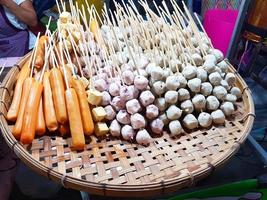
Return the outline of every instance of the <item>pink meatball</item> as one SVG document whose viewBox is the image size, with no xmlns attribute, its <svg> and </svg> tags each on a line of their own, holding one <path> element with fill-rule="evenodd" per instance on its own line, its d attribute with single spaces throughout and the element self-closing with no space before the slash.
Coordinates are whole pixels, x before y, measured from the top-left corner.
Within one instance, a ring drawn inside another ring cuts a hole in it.
<svg viewBox="0 0 267 200">
<path fill-rule="evenodd" d="M 145 90 L 147 88 L 148 84 L 148 79 L 145 77 L 141 75 L 139 75 L 135 77 L 134 82 L 135 87 L 140 90 Z"/>
<path fill-rule="evenodd" d="M 127 101 L 134 98 L 134 91 L 130 88 L 127 86 L 122 86 L 120 89 L 120 97 L 126 101 Z"/>
<path fill-rule="evenodd" d="M 163 132 L 164 125 L 163 121 L 159 119 L 156 119 L 152 121 L 150 125 L 151 129 L 153 132 L 153 133 L 160 134 Z"/>
<path fill-rule="evenodd" d="M 109 105 L 111 101 L 111 97 L 109 93 L 107 91 L 103 91 L 105 92 L 102 92 L 103 98 L 102 96 L 102 101 L 101 105 L 104 106 Z"/>
<path fill-rule="evenodd" d="M 113 106 L 109 105 L 104 108 L 106 112 L 106 119 L 110 121 L 114 119 L 116 117 L 116 113 L 112 107 Z"/>
<path fill-rule="evenodd" d="M 116 109 L 114 110 L 119 111 L 125 108 L 125 104 L 126 104 L 125 100 L 120 97 L 121 96 L 117 96 L 113 98 L 111 102 L 111 105 Z"/>
<path fill-rule="evenodd" d="M 128 87 L 130 91 L 131 89 L 133 92 L 133 96 L 134 94 L 133 98 L 137 99 L 139 96 L 139 90 L 133 85 L 132 85 Z"/>
<path fill-rule="evenodd" d="M 109 128 L 111 135 L 115 137 L 119 137 L 121 134 L 121 127 L 117 120 L 113 120 L 111 123 Z"/>
<path fill-rule="evenodd" d="M 121 122 L 120 123 L 125 125 L 130 124 L 131 120 L 130 122 L 130 116 L 127 112 L 126 110 L 120 110 L 116 117 L 117 121 Z"/>
<path fill-rule="evenodd" d="M 158 117 L 159 113 L 159 111 L 158 107 L 157 107 L 154 105 L 150 105 L 146 107 L 146 117 L 149 119 L 156 119 L 154 118 Z"/>
<path fill-rule="evenodd" d="M 134 73 L 131 71 L 127 70 L 123 72 L 122 75 L 123 82 L 127 85 L 132 85 L 134 82 Z"/>
<path fill-rule="evenodd" d="M 98 79 L 94 81 L 94 85 L 95 89 L 101 92 L 108 90 L 108 86 L 107 82 L 103 79 Z"/>
<path fill-rule="evenodd" d="M 155 99 L 154 95 L 149 91 L 143 91 L 141 94 L 139 100 L 140 98 L 140 101 L 144 107 L 145 107 L 153 103 Z"/>
<path fill-rule="evenodd" d="M 145 128 L 146 124 L 146 121 L 144 117 L 140 114 L 138 113 L 134 113 L 136 114 L 131 115 L 130 122 L 131 120 L 131 124 L 133 128 L 134 129 L 138 129 Z"/>
<path fill-rule="evenodd" d="M 109 92 L 112 96 L 116 97 L 114 96 L 119 96 L 120 92 L 120 85 L 116 83 L 111 83 L 109 86 Z"/>
<path fill-rule="evenodd" d="M 129 101 L 126 103 L 126 108 L 128 113 L 133 114 L 134 114 L 140 111 L 141 110 L 141 106 L 139 102 L 137 101 L 139 100 L 133 99 Z"/>
<path fill-rule="evenodd" d="M 134 136 L 135 136 L 135 132 L 133 128 L 131 126 L 127 125 L 123 126 L 121 130 L 121 134 L 123 138 L 123 139 L 128 140 L 133 140 Z"/>
</svg>

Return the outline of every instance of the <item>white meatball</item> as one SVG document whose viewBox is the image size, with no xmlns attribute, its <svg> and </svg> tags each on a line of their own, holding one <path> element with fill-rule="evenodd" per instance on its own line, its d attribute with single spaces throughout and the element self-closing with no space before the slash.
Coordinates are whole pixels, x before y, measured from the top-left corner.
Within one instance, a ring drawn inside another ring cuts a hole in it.
<svg viewBox="0 0 267 200">
<path fill-rule="evenodd" d="M 147 74 L 151 75 L 151 73 L 153 69 L 153 68 L 157 67 L 155 63 L 149 63 L 146 68 L 146 70 Z"/>
<path fill-rule="evenodd" d="M 205 112 L 202 112 L 198 117 L 198 121 L 200 126 L 205 128 L 209 127 L 212 123 L 212 118 L 210 114 Z"/>
<path fill-rule="evenodd" d="M 236 82 L 236 76 L 232 73 L 227 73 L 225 79 L 230 86 L 233 86 Z"/>
<path fill-rule="evenodd" d="M 164 126 L 164 124 L 162 120 L 160 119 L 156 119 L 154 120 L 150 123 L 150 126 L 153 133 L 160 134 L 162 134 Z"/>
<path fill-rule="evenodd" d="M 104 108 L 106 112 L 106 117 L 105 118 L 110 121 L 114 119 L 116 117 L 116 113 L 112 107 L 113 106 L 109 105 Z"/>
<path fill-rule="evenodd" d="M 203 60 L 201 56 L 197 53 L 193 53 L 195 54 L 192 54 L 192 58 L 197 66 L 201 66 L 203 64 Z"/>
<path fill-rule="evenodd" d="M 136 99 L 131 99 L 133 100 L 129 100 L 126 104 L 126 107 L 127 111 L 129 114 L 133 114 L 137 113 L 141 110 L 141 106 L 138 100 Z"/>
<path fill-rule="evenodd" d="M 226 82 L 228 81 L 222 80 L 220 84 L 222 85 L 220 86 L 223 86 L 228 92 L 230 89 L 230 87 L 228 83 Z"/>
<path fill-rule="evenodd" d="M 128 87 L 130 86 L 122 86 L 120 89 L 120 97 L 126 101 L 127 101 L 134 98 L 134 91 L 130 88 Z"/>
<path fill-rule="evenodd" d="M 179 101 L 182 101 L 190 99 L 190 94 L 188 90 L 183 88 L 182 88 L 178 90 Z"/>
<path fill-rule="evenodd" d="M 139 75 L 135 77 L 134 82 L 135 87 L 140 90 L 145 90 L 147 88 L 148 84 L 148 79 L 146 77 Z"/>
<path fill-rule="evenodd" d="M 182 114 L 182 110 L 180 110 L 177 106 L 173 105 L 172 105 L 167 109 L 166 114 L 168 119 L 172 120 L 176 120 L 180 118 Z"/>
<path fill-rule="evenodd" d="M 94 81 L 94 85 L 95 89 L 101 92 L 108 90 L 108 86 L 107 82 L 103 79 L 98 79 Z"/>
<path fill-rule="evenodd" d="M 197 128 L 198 126 L 198 121 L 194 115 L 192 114 L 188 114 L 184 117 L 183 122 L 183 123 L 186 128 L 191 130 Z"/>
<path fill-rule="evenodd" d="M 222 71 L 222 72 L 227 73 L 228 67 L 228 65 L 224 60 L 222 61 L 217 64 L 218 66 Z"/>
<path fill-rule="evenodd" d="M 171 70 L 172 69 L 167 68 L 163 70 L 163 80 L 165 80 L 170 76 L 173 74 Z"/>
<path fill-rule="evenodd" d="M 160 96 L 166 92 L 166 84 L 162 81 L 157 81 L 153 84 L 153 88 L 152 86 L 154 92 L 159 96 Z"/>
<path fill-rule="evenodd" d="M 172 104 L 176 104 L 178 100 L 178 92 L 174 91 L 167 91 L 165 94 L 165 101 L 168 103 Z"/>
<path fill-rule="evenodd" d="M 206 104 L 206 100 L 204 95 L 198 94 L 194 96 L 192 100 L 193 106 L 194 104 L 194 108 L 199 111 L 205 110 Z"/>
<path fill-rule="evenodd" d="M 113 120 L 110 125 L 109 129 L 112 136 L 116 137 L 120 137 L 121 133 L 121 127 L 117 120 Z"/>
<path fill-rule="evenodd" d="M 155 99 L 154 95 L 149 91 L 143 91 L 140 95 L 139 99 L 142 105 L 145 107 L 153 103 Z"/>
<path fill-rule="evenodd" d="M 155 104 L 159 110 L 159 111 L 163 112 L 161 111 L 165 111 L 168 105 L 165 100 L 166 99 L 162 97 L 160 98 L 159 98 L 155 100 Z"/>
<path fill-rule="evenodd" d="M 145 119 L 141 114 L 137 113 L 136 113 L 132 115 L 131 115 L 130 119 L 132 127 L 134 128 L 132 129 L 138 129 L 145 128 L 146 124 L 146 120 Z"/>
<path fill-rule="evenodd" d="M 184 131 L 179 121 L 177 120 L 173 120 L 175 121 L 171 121 L 169 124 L 170 136 L 172 137 L 180 135 Z"/>
<path fill-rule="evenodd" d="M 237 97 L 236 96 L 231 94 L 227 94 L 225 100 L 233 103 L 237 101 Z"/>
<path fill-rule="evenodd" d="M 217 99 L 222 100 L 222 101 L 225 100 L 227 93 L 227 91 L 224 87 L 220 86 L 215 86 L 213 90 L 213 94 L 216 98 L 217 96 Z"/>
<path fill-rule="evenodd" d="M 208 110 L 217 110 L 219 108 L 220 104 L 220 103 L 216 97 L 214 96 L 210 96 L 208 97 L 207 97 L 206 101 L 206 105 Z"/>
<path fill-rule="evenodd" d="M 225 116 L 223 112 L 221 111 L 223 110 L 216 110 L 217 111 L 213 111 L 211 114 L 212 119 L 214 124 L 224 124 L 225 122 Z"/>
<path fill-rule="evenodd" d="M 179 71 L 180 68 L 182 64 L 180 60 L 176 59 L 173 59 L 169 61 L 169 65 L 173 73 L 177 73 L 175 72 Z"/>
<path fill-rule="evenodd" d="M 201 86 L 201 80 L 199 78 L 195 78 L 188 81 L 188 86 L 192 92 L 196 93 L 200 92 Z"/>
<path fill-rule="evenodd" d="M 217 62 L 219 62 L 223 60 L 224 58 L 224 56 L 222 52 L 218 49 L 214 49 L 213 48 L 212 53 L 216 58 Z"/>
<path fill-rule="evenodd" d="M 164 71 L 163 70 L 161 67 L 157 66 L 157 67 L 152 68 L 151 73 L 151 78 L 155 80 L 162 80 L 163 78 Z"/>
<path fill-rule="evenodd" d="M 133 98 L 137 99 L 139 96 L 139 90 L 133 85 L 129 86 L 128 87 L 129 91 L 132 91 L 133 95 Z"/>
<path fill-rule="evenodd" d="M 123 72 L 122 71 L 122 76 L 123 82 L 127 85 L 132 85 L 134 81 L 134 73 L 132 71 L 128 70 L 127 70 Z"/>
<path fill-rule="evenodd" d="M 119 96 L 120 90 L 120 85 L 116 83 L 111 83 L 109 86 L 109 92 L 113 97 L 118 96 Z"/>
<path fill-rule="evenodd" d="M 179 81 L 180 85 L 179 89 L 180 88 L 185 88 L 187 85 L 187 81 L 185 77 L 181 74 L 178 74 L 177 77 Z"/>
<path fill-rule="evenodd" d="M 111 105 L 116 109 L 114 110 L 119 111 L 125 108 L 125 104 L 126 104 L 125 100 L 120 97 L 121 96 L 117 96 L 113 98 L 111 102 Z"/>
<path fill-rule="evenodd" d="M 126 110 L 120 110 L 117 115 L 116 117 L 117 121 L 121 123 L 122 124 L 126 125 L 131 123 L 130 119 L 130 115 L 128 114 Z"/>
<path fill-rule="evenodd" d="M 103 91 L 102 93 L 103 97 L 102 95 L 102 101 L 101 105 L 104 106 L 109 105 L 111 101 L 111 97 L 109 93 L 107 91 Z"/>
<path fill-rule="evenodd" d="M 211 54 L 207 54 L 209 55 L 206 55 L 203 57 L 205 61 L 210 60 L 208 61 L 216 63 L 217 61 L 216 57 L 214 56 L 216 55 Z"/>
<path fill-rule="evenodd" d="M 186 66 L 183 70 L 182 73 L 185 78 L 187 79 L 191 79 L 197 76 L 197 71 L 196 67 L 192 66 L 188 65 L 190 66 Z"/>
<path fill-rule="evenodd" d="M 124 126 L 123 126 L 121 130 L 121 134 L 123 138 L 123 139 L 128 140 L 133 140 L 135 135 L 135 131 L 134 130 L 131 126 L 127 125 L 126 125 Z"/>
<path fill-rule="evenodd" d="M 209 75 L 209 80 L 212 85 L 216 86 L 220 85 L 220 84 L 222 80 L 221 76 L 218 72 L 214 72 Z"/>
<path fill-rule="evenodd" d="M 148 132 L 144 129 L 139 131 L 138 130 L 136 137 L 136 141 L 138 144 L 146 146 L 146 145 L 150 144 L 151 140 L 151 137 Z"/>
<path fill-rule="evenodd" d="M 170 124 L 169 123 L 170 121 L 165 113 L 162 113 L 159 117 L 159 119 L 163 121 L 164 125 Z"/>
<path fill-rule="evenodd" d="M 203 65 L 203 67 L 208 73 L 212 73 L 215 69 L 215 62 L 212 60 L 206 60 Z"/>
<path fill-rule="evenodd" d="M 205 96 L 209 96 L 212 92 L 213 88 L 211 84 L 209 82 L 205 82 L 201 84 L 201 93 Z"/>
<path fill-rule="evenodd" d="M 229 116 L 233 114 L 234 112 L 234 107 L 233 103 L 229 102 L 225 102 L 220 106 L 222 107 L 220 107 L 223 112 L 224 112 L 225 116 Z"/>
<path fill-rule="evenodd" d="M 158 107 L 157 107 L 154 105 L 150 105 L 146 107 L 146 117 L 151 120 L 152 119 L 156 119 L 154 118 L 158 117 L 159 113 L 159 111 Z"/>
<path fill-rule="evenodd" d="M 179 88 L 180 84 L 179 79 L 176 75 L 172 75 L 172 76 L 167 77 L 166 82 L 166 86 L 168 90 L 173 90 L 175 91 Z"/>
<path fill-rule="evenodd" d="M 208 75 L 206 71 L 202 68 L 199 67 L 197 70 L 197 78 L 198 78 L 203 82 L 205 82 L 207 79 Z"/>
<path fill-rule="evenodd" d="M 237 87 L 233 87 L 230 92 L 231 92 L 231 94 L 236 96 L 237 98 L 238 99 L 242 97 L 242 95 L 241 90 Z"/>
<path fill-rule="evenodd" d="M 183 101 L 180 106 L 183 111 L 188 114 L 192 113 L 194 111 L 194 107 L 191 100 L 185 100 L 187 101 Z"/>
</svg>

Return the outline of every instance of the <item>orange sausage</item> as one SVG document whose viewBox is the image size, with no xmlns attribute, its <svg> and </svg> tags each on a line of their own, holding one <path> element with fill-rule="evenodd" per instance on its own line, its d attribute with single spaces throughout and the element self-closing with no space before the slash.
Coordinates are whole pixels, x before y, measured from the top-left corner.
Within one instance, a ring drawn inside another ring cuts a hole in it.
<svg viewBox="0 0 267 200">
<path fill-rule="evenodd" d="M 41 97 L 42 96 L 43 86 L 41 83 L 35 81 L 33 84 L 29 94 L 27 102 L 25 108 L 25 112 L 23 118 L 23 123 L 22 128 L 20 141 L 24 144 L 30 144 L 33 140 L 35 136 L 36 125 L 38 113 L 38 109 Z"/>
<path fill-rule="evenodd" d="M 65 66 L 66 75 L 68 83 L 70 88 L 73 88 L 74 82 L 74 78 L 72 77 L 72 73 L 70 68 L 66 67 Z M 63 78 L 64 76 L 64 71 L 62 67 L 60 68 Z M 65 88 L 67 87 L 65 82 L 64 80 Z"/>
<path fill-rule="evenodd" d="M 28 60 L 23 66 L 18 76 L 17 82 L 15 87 L 13 99 L 11 105 L 7 114 L 7 119 L 10 121 L 15 122 L 18 116 L 20 104 L 22 94 L 23 84 L 26 78 L 29 77 L 30 71 L 29 65 L 30 59 L 28 59 Z"/>
<path fill-rule="evenodd" d="M 64 96 L 65 91 L 63 77 L 61 71 L 57 68 L 53 68 L 50 73 L 50 77 L 49 78 L 52 91 L 53 100 L 56 113 L 56 117 L 58 122 L 62 124 L 64 124 L 68 121 L 67 108 L 66 109 L 65 94 Z"/>
<path fill-rule="evenodd" d="M 28 78 L 24 81 L 23 85 L 22 94 L 19 109 L 19 113 L 14 127 L 12 131 L 13 136 L 17 139 L 20 139 L 22 126 L 23 122 L 23 118 L 25 110 L 25 108 L 32 85 L 35 80 L 34 78 Z"/>
<path fill-rule="evenodd" d="M 56 116 L 52 94 L 51 88 L 49 80 L 50 72 L 48 72 L 48 71 L 44 73 L 43 80 L 44 87 L 43 98 L 44 113 L 46 126 L 48 129 L 48 130 L 52 132 L 57 130 L 58 126 L 58 124 Z"/>
<path fill-rule="evenodd" d="M 78 97 L 75 91 L 75 89 L 71 88 L 65 91 L 65 96 L 66 100 L 67 108 L 69 119 L 70 129 L 72 140 L 72 148 L 76 150 L 83 150 L 85 146 L 85 139 L 83 131 L 83 127 L 81 115 L 79 105 Z"/>
<path fill-rule="evenodd" d="M 59 131 L 61 136 L 64 137 L 68 136 L 70 133 L 70 131 L 69 124 L 67 124 L 61 125 L 60 123 L 59 127 Z"/>
<path fill-rule="evenodd" d="M 79 80 L 74 80 L 74 87 L 76 92 L 78 96 L 79 103 L 80 109 L 83 125 L 83 130 L 86 135 L 92 135 L 94 132 L 94 123 L 92 117 L 90 108 L 87 100 L 87 96 L 83 83 Z"/>
<path fill-rule="evenodd" d="M 38 69 L 42 68 L 44 64 L 45 47 L 45 43 L 48 44 L 48 36 L 41 36 L 38 42 L 36 52 L 35 67 Z"/>
<path fill-rule="evenodd" d="M 43 101 L 41 97 L 40 99 L 38 110 L 38 112 L 36 126 L 36 135 L 40 136 L 44 135 L 46 131 L 46 127 L 45 122 L 43 108 Z"/>
</svg>

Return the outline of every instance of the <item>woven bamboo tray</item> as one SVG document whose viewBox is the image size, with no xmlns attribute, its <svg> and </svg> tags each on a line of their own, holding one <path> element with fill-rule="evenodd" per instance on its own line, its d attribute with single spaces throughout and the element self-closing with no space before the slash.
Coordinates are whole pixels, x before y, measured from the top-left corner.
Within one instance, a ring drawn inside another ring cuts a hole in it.
<svg viewBox="0 0 267 200">
<path fill-rule="evenodd" d="M 110 138 L 100 141 L 92 136 L 86 147 L 86 151 L 80 152 L 70 151 L 70 139 L 65 139 L 55 136 L 47 136 L 34 140 L 31 145 L 24 146 L 18 142 L 13 136 L 11 132 L 12 126 L 7 121 L 5 117 L 11 102 L 14 84 L 20 68 L 25 61 L 25 58 L 19 62 L 17 66 L 13 67 L 3 81 L 0 93 L 0 120 L 2 133 L 7 143 L 23 162 L 38 173 L 69 188 L 85 191 L 93 194 L 106 196 L 135 197 L 149 197 L 165 195 L 176 191 L 181 188 L 193 186 L 195 182 L 209 175 L 217 168 L 223 165 L 235 154 L 250 132 L 254 121 L 254 106 L 250 91 L 241 77 L 237 73 L 238 81 L 237 85 L 243 92 L 243 101 L 237 104 L 238 108 L 234 116 L 231 120 L 226 122 L 225 126 L 213 127 L 208 130 L 204 129 L 189 133 L 186 133 L 179 137 L 175 138 L 170 138 L 166 132 L 162 137 L 154 139 L 154 141 L 149 147 L 145 147 L 116 139 Z M 235 72 L 233 67 L 229 65 L 231 71 Z"/>
</svg>

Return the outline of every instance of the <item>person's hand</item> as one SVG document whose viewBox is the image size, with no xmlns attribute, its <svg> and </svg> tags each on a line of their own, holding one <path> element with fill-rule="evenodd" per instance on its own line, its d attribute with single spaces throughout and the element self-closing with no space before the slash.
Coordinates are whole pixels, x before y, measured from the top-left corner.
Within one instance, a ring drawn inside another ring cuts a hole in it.
<svg viewBox="0 0 267 200">
<path fill-rule="evenodd" d="M 13 0 L 0 0 L 0 5 L 6 6 L 6 5 L 12 1 Z"/>
</svg>

